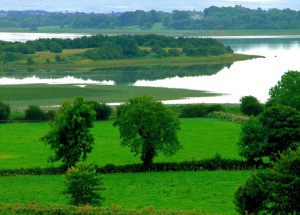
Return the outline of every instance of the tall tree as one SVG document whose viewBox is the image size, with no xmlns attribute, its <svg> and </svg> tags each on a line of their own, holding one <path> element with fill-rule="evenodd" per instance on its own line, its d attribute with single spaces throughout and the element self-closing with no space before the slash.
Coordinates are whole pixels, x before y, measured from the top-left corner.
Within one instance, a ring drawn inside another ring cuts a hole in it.
<svg viewBox="0 0 300 215">
<path fill-rule="evenodd" d="M 132 152 L 136 155 L 140 154 L 144 165 L 149 167 L 153 162 L 153 158 L 161 151 L 165 156 L 170 156 L 176 153 L 182 147 L 178 140 L 177 131 L 180 129 L 179 120 L 175 118 L 171 110 L 165 106 L 161 102 L 155 101 L 152 97 L 146 96 L 142 97 L 138 97 L 132 98 L 126 103 L 117 107 L 117 115 L 114 121 L 114 126 L 119 126 L 121 145 L 130 147 Z"/>
<path fill-rule="evenodd" d="M 49 161 L 53 162 L 61 160 L 67 168 L 75 165 L 79 161 L 85 161 L 88 152 L 89 154 L 92 150 L 94 142 L 94 138 L 91 133 L 89 129 L 93 127 L 93 122 L 95 119 L 95 113 L 91 106 L 81 97 L 76 97 L 73 102 L 65 102 L 59 110 L 57 114 L 52 122 L 50 122 L 50 129 L 47 134 L 42 137 L 42 140 L 54 150 L 55 154 L 49 157 Z"/>
<path fill-rule="evenodd" d="M 282 75 L 282 76 L 280 81 L 275 86 L 270 89 L 269 93 L 270 97 L 268 100 L 266 105 L 269 106 L 280 104 L 290 106 L 297 109 L 299 112 L 300 110 L 300 72 L 296 71 L 289 71 Z"/>
</svg>

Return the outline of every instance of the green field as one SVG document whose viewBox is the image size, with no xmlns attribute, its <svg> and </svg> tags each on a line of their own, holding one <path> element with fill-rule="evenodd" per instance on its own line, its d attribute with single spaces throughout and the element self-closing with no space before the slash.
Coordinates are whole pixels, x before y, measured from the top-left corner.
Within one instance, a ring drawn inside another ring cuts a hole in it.
<svg viewBox="0 0 300 215">
<path fill-rule="evenodd" d="M 106 198 L 103 206 L 120 205 L 126 209 L 140 209 L 152 205 L 156 209 L 163 209 L 193 210 L 213 213 L 234 214 L 233 194 L 237 185 L 245 182 L 250 172 L 246 171 L 199 171 L 197 172 L 152 172 L 148 173 L 106 174 L 104 179 L 106 190 L 103 194 Z M 161 155 L 154 159 L 154 162 L 190 161 L 213 157 L 217 153 L 221 154 L 223 158 L 241 159 L 237 152 L 237 145 L 240 129 L 240 124 L 228 121 L 202 118 L 194 118 L 190 119 L 181 119 L 181 129 L 178 134 L 179 139 L 183 146 L 182 150 L 172 157 L 165 157 Z M 0 169 L 7 169 L 37 167 L 48 167 L 52 165 L 46 162 L 47 158 L 52 152 L 39 138 L 49 130 L 48 123 L 10 123 L 8 124 L 0 124 L 0 133 L 3 134 L 0 141 L 1 148 L 0 155 Z M 62 176 L 20 176 L 0 177 L 0 202 L 12 204 L 17 202 L 26 204 L 31 201 L 46 205 L 61 204 L 67 204 L 66 198 L 60 194 L 64 180 Z M 95 138 L 95 146 L 87 161 L 103 166 L 109 164 L 122 165 L 126 164 L 141 163 L 140 159 L 132 154 L 128 148 L 121 147 L 117 128 L 112 126 L 112 120 L 102 122 L 96 122 L 92 132 Z M 61 163 L 55 163 L 55 167 Z"/>
<path fill-rule="evenodd" d="M 106 189 L 102 194 L 107 198 L 102 206 L 111 206 L 115 204 L 119 205 L 126 209 L 140 209 L 149 206 L 154 206 L 155 209 L 192 210 L 214 213 L 231 214 L 235 213 L 233 201 L 233 195 L 238 184 L 245 183 L 251 171 L 214 171 L 212 172 L 162 172 L 119 174 L 109 174 L 104 176 L 104 182 Z M 64 176 L 15 176 L 13 177 L 0 177 L 0 187 L 1 193 L 0 198 L 0 202 L 13 204 L 17 202 L 26 204 L 31 201 L 47 205 L 59 204 L 63 205 L 68 203 L 65 197 L 59 193 L 63 190 Z"/>
<path fill-rule="evenodd" d="M 195 118 L 193 119 L 181 119 L 181 129 L 178 134 L 180 142 L 183 146 L 182 150 L 172 157 L 165 157 L 161 155 L 154 159 L 154 162 L 177 162 L 198 160 L 206 158 L 213 158 L 217 152 L 224 158 L 241 159 L 237 151 L 237 143 L 241 129 L 240 124 L 223 120 Z M 0 156 L 0 169 L 38 167 L 48 167 L 54 164 L 47 163 L 47 158 L 51 153 L 50 148 L 40 141 L 40 137 L 48 131 L 49 127 L 48 123 L 11 123 L 7 124 L 0 124 L 0 132 L 2 135 L 0 142 L 1 147 Z M 92 130 L 95 140 L 95 147 L 91 154 L 88 155 L 87 161 L 95 163 L 101 166 L 108 164 L 122 165 L 126 164 L 141 163 L 140 159 L 131 153 L 129 148 L 120 147 L 120 142 L 118 129 L 112 125 L 112 121 L 106 121 L 104 122 L 95 122 L 95 126 Z"/>
</svg>

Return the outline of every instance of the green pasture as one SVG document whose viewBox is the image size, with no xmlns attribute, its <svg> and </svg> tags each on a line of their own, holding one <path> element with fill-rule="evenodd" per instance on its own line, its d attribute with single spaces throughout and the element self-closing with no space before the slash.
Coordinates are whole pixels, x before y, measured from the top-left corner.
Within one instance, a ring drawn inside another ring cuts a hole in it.
<svg viewBox="0 0 300 215">
<path fill-rule="evenodd" d="M 177 162 L 198 160 L 206 158 L 213 158 L 217 152 L 224 158 L 241 159 L 238 154 L 237 143 L 241 129 L 239 124 L 232 122 L 221 120 L 201 118 L 195 118 L 191 119 L 180 119 L 181 123 L 181 129 L 178 134 L 179 139 L 184 148 L 172 157 L 165 157 L 161 155 L 154 159 L 154 162 Z M 48 123 L 10 123 L 8 124 L 0 124 L 0 130 L 1 136 L 0 143 L 1 147 L 0 152 L 0 169 L 8 169 L 36 167 L 48 167 L 52 165 L 57 166 L 61 163 L 47 163 L 47 157 L 53 153 L 40 139 L 49 129 Z M 114 127 L 112 121 L 107 121 L 101 122 L 97 121 L 91 131 L 95 138 L 95 145 L 92 153 L 88 154 L 88 162 L 96 163 L 99 167 L 107 164 L 122 165 L 128 164 L 141 163 L 140 158 L 131 153 L 129 148 L 120 146 L 120 142 L 118 128 Z"/>
<path fill-rule="evenodd" d="M 4 85 L 0 86 L 0 101 L 9 103 L 12 108 L 25 108 L 29 105 L 49 106 L 60 105 L 66 100 L 72 101 L 76 96 L 82 96 L 87 100 L 94 100 L 101 103 L 111 103 L 128 101 L 128 98 L 138 96 L 149 95 L 158 100 L 173 100 L 188 97 L 196 97 L 215 96 L 218 94 L 201 91 L 181 89 L 162 88 L 146 87 L 123 86 L 115 85 L 87 85 L 83 88 L 75 84 L 59 85 L 33 84 L 28 85 Z"/>
<path fill-rule="evenodd" d="M 233 199 L 233 195 L 237 186 L 245 182 L 251 171 L 216 171 L 208 172 L 204 171 L 202 172 L 161 172 L 139 173 L 115 174 L 110 174 L 104 175 L 104 183 L 106 190 L 102 193 L 106 198 L 103 206 L 111 206 L 115 203 L 125 209 L 140 209 L 149 206 L 154 206 L 155 209 L 189 210 L 193 210 L 211 213 L 235 214 Z M 64 178 L 60 175 L 58 176 L 24 176 L 0 177 L 0 187 L 1 193 L 0 198 L 0 202 L 13 204 L 17 202 L 26 204 L 32 201 L 47 205 L 60 204 L 67 204 L 66 197 L 60 194 L 63 188 Z"/>
</svg>

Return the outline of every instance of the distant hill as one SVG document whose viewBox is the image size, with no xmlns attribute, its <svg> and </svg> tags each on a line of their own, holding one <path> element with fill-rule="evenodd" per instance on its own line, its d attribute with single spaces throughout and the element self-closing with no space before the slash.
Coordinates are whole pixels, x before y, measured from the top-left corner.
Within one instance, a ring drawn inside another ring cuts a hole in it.
<svg viewBox="0 0 300 215">
<path fill-rule="evenodd" d="M 202 11 L 203 9 L 213 5 L 216 6 L 228 6 L 241 5 L 248 8 L 255 9 L 259 7 L 265 10 L 271 8 L 276 8 L 280 9 L 289 8 L 295 10 L 300 10 L 300 0 L 226 0 L 191 0 L 187 1 L 181 0 L 139 0 L 141 1 L 133 0 L 112 0 L 108 1 L 100 0 L 83 0 L 85 1 L 73 0 L 64 1 L 58 0 L 40 0 L 36 1 L 28 0 L 1 0 L 1 10 L 35 10 L 58 11 L 66 11 L 73 12 L 78 11 L 83 12 L 108 13 L 113 11 L 118 12 L 141 10 L 145 10 L 147 11 L 152 9 L 164 11 L 183 10 L 193 10 Z"/>
</svg>

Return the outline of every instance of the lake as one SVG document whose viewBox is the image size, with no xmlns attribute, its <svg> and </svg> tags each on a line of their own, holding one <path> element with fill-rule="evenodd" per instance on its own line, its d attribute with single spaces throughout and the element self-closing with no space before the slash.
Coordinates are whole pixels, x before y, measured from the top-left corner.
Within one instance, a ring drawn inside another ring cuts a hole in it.
<svg viewBox="0 0 300 215">
<path fill-rule="evenodd" d="M 188 98 L 181 100 L 163 102 L 172 104 L 177 103 L 239 103 L 239 99 L 243 96 L 252 95 L 262 102 L 267 101 L 269 89 L 276 84 L 284 73 L 290 70 L 295 70 L 300 71 L 300 35 L 296 36 L 264 36 L 214 37 L 226 45 L 230 45 L 236 53 L 260 55 L 265 58 L 254 59 L 245 61 L 237 62 L 227 65 L 218 64 L 214 65 L 201 65 L 182 67 L 165 66 L 157 67 L 135 67 L 100 69 L 95 69 L 88 72 L 72 71 L 64 71 L 62 76 L 62 71 L 53 71 L 43 74 L 36 72 L 10 72 L 0 73 L 0 84 L 31 84 L 35 83 L 56 84 L 62 84 L 66 83 L 75 84 L 82 86 L 86 84 L 120 84 L 125 85 L 160 87 L 194 89 L 220 93 L 224 96 L 199 98 Z M 22 41 L 36 37 L 44 36 L 43 38 L 50 37 L 75 38 L 84 35 L 72 34 L 67 34 L 57 35 L 45 34 L 41 35 L 35 34 L 23 34 L 13 33 L 10 38 L 7 34 L 5 39 L 13 41 Z M 101 70 L 101 76 L 100 76 L 95 72 Z"/>
</svg>

